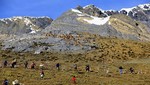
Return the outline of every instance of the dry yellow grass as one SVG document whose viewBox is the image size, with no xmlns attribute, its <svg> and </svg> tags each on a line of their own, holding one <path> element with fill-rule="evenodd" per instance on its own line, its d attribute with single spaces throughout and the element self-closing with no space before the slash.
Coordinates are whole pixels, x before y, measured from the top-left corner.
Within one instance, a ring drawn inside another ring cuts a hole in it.
<svg viewBox="0 0 150 85">
<path fill-rule="evenodd" d="M 8 51 L 0 51 L 0 57 L 1 61 L 5 59 L 7 59 L 10 63 L 14 57 L 15 58 L 16 58 L 18 62 L 18 68 L 0 68 L 1 73 L 0 74 L 0 83 L 5 78 L 9 79 L 10 84 L 13 80 L 17 79 L 22 83 L 26 85 L 72 85 L 71 80 L 71 78 L 74 74 L 77 78 L 77 85 L 150 85 L 150 78 L 149 80 L 150 74 L 150 43 L 148 42 L 141 42 L 126 40 L 117 39 L 113 38 L 104 38 L 100 37 L 97 35 L 90 35 L 86 34 L 85 38 L 94 38 L 95 42 L 91 42 L 92 45 L 92 43 L 96 43 L 96 44 L 98 48 L 84 53 L 68 53 L 48 52 L 42 53 L 38 55 L 32 54 L 32 52 L 24 53 L 18 53 L 7 50 Z M 36 70 L 29 69 L 25 69 L 23 66 L 23 62 L 28 59 L 30 65 L 32 61 L 35 61 L 37 66 L 36 65 Z M 41 62 L 45 64 L 47 69 L 45 71 L 45 75 L 44 79 L 40 79 L 40 74 L 39 65 Z M 125 69 L 125 73 L 121 75 L 119 74 L 118 67 L 122 65 Z M 89 73 L 85 71 L 85 66 L 86 64 L 90 64 L 91 68 L 91 72 L 89 72 Z M 55 64 L 59 62 L 61 65 L 61 71 L 57 71 L 55 67 Z M 71 67 L 75 62 L 78 66 L 78 72 L 73 70 Z M 136 74 L 130 74 L 128 70 L 131 67 L 135 68 L 134 69 Z M 106 74 L 106 70 L 109 68 L 110 73 Z M 142 70 L 142 73 L 139 72 Z"/>
<path fill-rule="evenodd" d="M 36 70 L 32 69 L 25 69 L 21 67 L 17 68 L 1 68 L 0 81 L 2 82 L 3 79 L 6 78 L 10 81 L 10 84 L 13 80 L 17 79 L 22 83 L 23 83 L 26 85 L 71 85 L 71 78 L 74 74 L 77 78 L 77 85 L 126 85 L 124 84 L 131 85 L 148 85 L 150 84 L 150 80 L 149 78 L 150 76 L 149 71 L 150 65 L 148 64 L 142 63 L 144 64 L 125 63 L 121 63 L 105 64 L 106 67 L 110 69 L 110 71 L 107 75 L 105 72 L 103 66 L 103 64 L 95 64 L 94 62 L 90 62 L 91 68 L 91 72 L 86 72 L 84 69 L 84 68 L 86 64 L 84 63 L 78 63 L 79 67 L 79 72 L 74 71 L 70 69 L 70 65 L 74 64 L 72 63 L 61 63 L 61 70 L 59 71 L 58 72 L 55 68 L 51 67 L 50 66 L 52 66 L 50 63 L 49 68 L 46 70 L 44 70 L 45 74 L 45 75 L 44 79 L 40 79 L 40 71 L 37 66 Z M 121 64 L 125 69 L 125 70 L 130 69 L 128 68 L 132 66 L 135 69 L 136 73 L 138 73 L 139 70 L 142 69 L 143 73 L 139 74 L 131 74 L 127 71 L 127 72 L 121 75 L 119 74 L 118 69 L 118 68 Z M 100 67 L 99 68 L 99 69 L 96 68 Z"/>
</svg>

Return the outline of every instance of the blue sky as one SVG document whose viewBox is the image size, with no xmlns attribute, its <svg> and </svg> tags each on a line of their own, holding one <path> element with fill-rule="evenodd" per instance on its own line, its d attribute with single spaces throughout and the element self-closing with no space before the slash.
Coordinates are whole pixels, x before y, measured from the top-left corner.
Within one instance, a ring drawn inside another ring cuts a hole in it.
<svg viewBox="0 0 150 85">
<path fill-rule="evenodd" d="M 91 4 L 93 4 L 100 8 L 104 10 L 109 10 L 111 9 L 116 10 L 120 10 L 122 8 L 127 8 L 132 7 L 137 5 L 146 3 L 150 3 L 150 0 L 0 0 L 0 18 L 6 18 L 16 16 L 33 16 L 37 17 L 44 16 L 48 16 L 54 19 L 55 19 L 59 16 L 64 12 L 70 9 L 70 8 L 74 8 L 79 5 L 84 6 Z"/>
</svg>

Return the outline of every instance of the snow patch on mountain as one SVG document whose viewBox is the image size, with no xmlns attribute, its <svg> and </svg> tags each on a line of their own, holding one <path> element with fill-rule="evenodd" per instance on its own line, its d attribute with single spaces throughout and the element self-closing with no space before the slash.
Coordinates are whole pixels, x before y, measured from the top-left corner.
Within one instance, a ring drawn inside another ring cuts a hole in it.
<svg viewBox="0 0 150 85">
<path fill-rule="evenodd" d="M 37 32 L 34 30 L 33 29 L 33 28 L 30 29 L 33 31 L 29 32 L 32 34 Z"/>
<path fill-rule="evenodd" d="M 84 6 L 83 9 L 87 8 L 92 6 L 94 4 L 91 4 Z"/>
<path fill-rule="evenodd" d="M 76 14 L 80 17 L 86 16 L 83 14 Z"/>
<path fill-rule="evenodd" d="M 103 25 L 107 23 L 109 21 L 110 17 L 110 16 L 104 18 L 100 18 L 92 16 L 90 17 L 93 19 L 90 20 L 86 19 L 82 19 L 85 21 L 91 24 L 99 25 Z"/>
<path fill-rule="evenodd" d="M 31 24 L 30 27 L 31 32 L 29 33 L 36 33 L 36 30 L 32 28 Z"/>
<path fill-rule="evenodd" d="M 17 16 L 13 17 L 13 19 L 23 19 L 23 17 L 21 16 Z"/>
<path fill-rule="evenodd" d="M 124 9 L 127 13 L 128 16 L 129 12 L 133 12 L 133 16 L 135 13 L 136 12 L 131 11 L 137 7 L 133 7 L 131 8 L 122 8 L 119 12 L 123 11 Z"/>
<path fill-rule="evenodd" d="M 0 19 L 0 21 L 6 22 L 7 20 L 12 21 L 13 21 L 12 18 L 2 18 L 4 19 Z"/>
<path fill-rule="evenodd" d="M 142 4 L 137 6 L 139 7 L 143 10 L 150 10 L 150 4 Z"/>
<path fill-rule="evenodd" d="M 31 23 L 31 21 L 29 19 L 25 18 L 24 21 L 26 25 L 30 25 Z"/>
<path fill-rule="evenodd" d="M 85 17 L 90 17 L 92 19 L 88 19 L 84 18 L 83 20 L 89 23 L 89 24 L 102 25 L 106 24 L 107 22 L 108 20 L 109 22 L 110 16 L 105 17 L 101 18 L 89 15 L 85 13 L 83 13 L 80 11 L 76 9 L 71 9 L 71 11 L 75 12 L 75 14 L 76 12 L 78 17 L 82 17 L 87 16 Z M 89 5 L 82 8 L 90 7 L 92 5 Z M 101 9 L 100 8 L 100 10 L 101 10 Z"/>
<path fill-rule="evenodd" d="M 131 10 L 132 12 L 132 9 L 135 7 L 131 8 L 123 8 L 120 10 L 125 10 L 128 14 Z"/>
<path fill-rule="evenodd" d="M 82 12 L 76 9 L 71 9 L 72 11 L 78 13 L 82 13 Z"/>
<path fill-rule="evenodd" d="M 139 9 L 139 8 L 143 10 L 150 10 L 150 4 L 142 4 L 135 7 L 129 8 L 123 8 L 119 11 L 125 10 L 127 13 L 127 14 L 131 11 L 133 11 L 133 9 Z"/>
</svg>

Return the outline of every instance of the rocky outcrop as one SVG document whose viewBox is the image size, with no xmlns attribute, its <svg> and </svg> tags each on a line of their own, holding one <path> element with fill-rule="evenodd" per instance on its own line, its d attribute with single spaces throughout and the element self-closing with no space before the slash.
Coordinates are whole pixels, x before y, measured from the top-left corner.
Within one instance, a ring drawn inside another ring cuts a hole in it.
<svg viewBox="0 0 150 85">
<path fill-rule="evenodd" d="M 35 53 L 36 54 L 38 54 L 42 52 L 50 51 L 67 52 L 81 52 L 93 49 L 92 46 L 95 46 L 90 43 L 90 42 L 85 39 L 81 37 L 79 37 L 79 34 L 73 33 L 75 34 L 69 33 L 71 34 L 60 35 L 62 34 L 54 35 L 52 37 L 52 34 L 48 34 L 44 35 L 38 34 L 34 35 L 32 34 L 27 34 L 29 35 L 25 34 L 20 36 L 12 36 L 6 39 L 5 40 L 2 44 L 3 47 L 1 48 L 4 50 L 10 49 L 10 50 L 18 52 L 31 52 L 31 51 Z"/>
<path fill-rule="evenodd" d="M 86 14 L 98 17 L 107 17 L 107 14 L 103 13 L 105 12 L 101 12 L 104 11 L 98 8 L 94 5 L 89 5 L 84 7 L 78 6 L 75 8 L 83 13 L 87 13 Z"/>
</svg>

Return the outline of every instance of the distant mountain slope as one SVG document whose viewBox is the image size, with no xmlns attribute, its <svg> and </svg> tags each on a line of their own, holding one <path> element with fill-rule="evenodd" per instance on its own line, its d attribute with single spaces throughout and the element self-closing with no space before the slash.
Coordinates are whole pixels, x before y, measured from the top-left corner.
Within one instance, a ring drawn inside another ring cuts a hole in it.
<svg viewBox="0 0 150 85">
<path fill-rule="evenodd" d="M 123 8 L 119 11 L 105 11 L 105 13 L 109 14 L 107 15 L 119 14 L 123 14 L 129 16 L 133 19 L 141 22 L 147 25 L 148 27 L 147 31 L 148 30 L 150 33 L 150 4 L 143 4 L 130 8 Z"/>
<path fill-rule="evenodd" d="M 3 34 L 16 34 L 31 33 L 35 33 L 42 30 L 43 29 L 49 25 L 50 25 L 53 20 L 51 18 L 45 17 L 36 17 L 38 18 L 34 17 L 12 17 L 14 18 L 10 18 L 0 19 L 0 33 Z"/>
<path fill-rule="evenodd" d="M 64 13 L 58 18 L 52 22 L 52 24 L 45 29 L 45 32 L 57 30 L 58 31 L 61 33 L 64 33 L 74 31 L 83 32 L 87 32 L 95 34 L 98 34 L 102 36 L 109 37 L 115 37 L 125 39 L 137 40 L 146 41 L 150 41 L 150 34 L 148 25 L 143 23 L 144 22 L 139 19 L 138 21 L 135 21 L 139 18 L 135 19 L 134 18 L 130 16 L 126 16 L 126 14 L 123 14 L 122 11 L 117 12 L 113 14 L 109 14 L 109 12 L 107 11 L 102 10 L 98 8 L 93 5 L 89 5 L 85 7 L 78 6 L 76 9 L 72 9 Z M 143 20 L 147 23 L 149 23 L 144 19 Z M 149 16 L 149 15 L 150 14 L 146 15 Z M 148 18 L 149 17 L 145 18 L 148 19 Z M 147 9 L 146 11 L 148 11 Z"/>
</svg>

